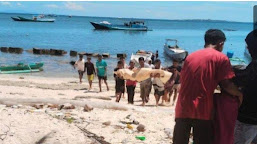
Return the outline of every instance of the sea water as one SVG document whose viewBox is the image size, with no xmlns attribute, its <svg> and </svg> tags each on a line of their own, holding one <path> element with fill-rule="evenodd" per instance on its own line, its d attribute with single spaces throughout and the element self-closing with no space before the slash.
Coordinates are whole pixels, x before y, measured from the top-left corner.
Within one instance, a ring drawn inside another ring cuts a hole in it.
<svg viewBox="0 0 257 144">
<path fill-rule="evenodd" d="M 203 48 L 204 44 L 204 37 L 205 31 L 212 28 L 223 30 L 227 38 L 223 52 L 225 54 L 229 51 L 233 51 L 234 57 L 238 57 L 246 60 L 244 54 L 245 44 L 244 40 L 246 36 L 253 28 L 252 23 L 227 22 L 223 21 L 183 20 L 155 20 L 143 19 L 148 27 L 154 31 L 143 32 L 145 31 L 121 31 L 95 30 L 90 21 L 96 22 L 105 21 L 116 24 L 122 24 L 133 19 L 117 18 L 85 17 L 80 17 L 74 16 L 70 18 L 67 16 L 61 16 L 55 17 L 56 21 L 52 23 L 18 22 L 11 19 L 12 16 L 21 16 L 30 18 L 33 16 L 29 14 L 6 14 L 2 13 L 0 16 L 0 46 L 15 47 L 21 47 L 27 50 L 31 49 L 34 47 L 51 49 L 49 48 L 66 50 L 68 54 L 63 56 L 34 55 L 25 51 L 21 54 L 0 53 L 0 65 L 16 64 L 20 62 L 26 63 L 39 62 L 44 62 L 44 72 L 32 74 L 34 75 L 51 76 L 63 77 L 66 76 L 73 77 L 77 76 L 77 73 L 69 63 L 70 61 L 78 59 L 69 56 L 69 50 L 74 50 L 79 52 L 98 53 L 110 53 L 111 58 L 105 59 L 108 65 L 108 74 L 111 78 L 113 74 L 113 70 L 117 63 L 116 53 L 126 53 L 128 57 L 127 56 L 126 62 L 130 61 L 130 56 L 138 50 L 159 51 L 159 55 L 163 66 L 170 66 L 173 61 L 164 54 L 163 47 L 166 38 L 178 39 L 178 45 L 191 53 Z M 93 58 L 92 61 L 95 63 L 97 59 Z"/>
</svg>

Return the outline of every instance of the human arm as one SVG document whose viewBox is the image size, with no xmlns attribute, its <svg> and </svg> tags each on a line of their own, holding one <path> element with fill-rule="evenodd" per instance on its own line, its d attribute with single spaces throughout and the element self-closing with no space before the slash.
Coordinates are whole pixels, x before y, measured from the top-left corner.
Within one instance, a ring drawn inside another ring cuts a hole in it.
<svg viewBox="0 0 257 144">
<path fill-rule="evenodd" d="M 222 80 L 220 83 L 220 87 L 224 90 L 231 95 L 236 96 L 239 98 L 240 102 L 241 105 L 243 99 L 243 95 L 239 90 L 237 86 L 233 83 L 231 79 L 224 79 L 226 80 Z"/>
</svg>

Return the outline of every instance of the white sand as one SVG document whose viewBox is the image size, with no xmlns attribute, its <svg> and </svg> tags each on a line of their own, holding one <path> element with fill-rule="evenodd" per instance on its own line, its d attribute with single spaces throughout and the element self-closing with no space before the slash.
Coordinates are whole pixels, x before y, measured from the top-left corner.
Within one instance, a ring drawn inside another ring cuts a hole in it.
<svg viewBox="0 0 257 144">
<path fill-rule="evenodd" d="M 153 94 L 150 95 L 150 102 L 144 107 L 139 106 L 141 103 L 139 93 L 136 93 L 135 98 L 135 103 L 133 106 L 127 104 L 127 98 L 122 98 L 119 105 L 131 108 L 127 111 L 123 111 L 107 109 L 95 108 L 90 112 L 84 112 L 82 107 L 77 107 L 72 110 L 61 110 L 46 108 L 46 106 L 42 109 L 36 110 L 32 107 L 23 105 L 8 107 L 4 105 L 0 105 L 0 143 L 9 144 L 33 144 L 39 141 L 42 137 L 46 136 L 46 140 L 41 143 L 54 144 L 81 144 L 79 143 L 87 144 L 96 143 L 93 138 L 81 131 L 77 126 L 80 126 L 97 135 L 105 138 L 104 140 L 112 144 L 125 142 L 130 143 L 165 144 L 173 142 L 164 132 L 164 128 L 169 128 L 173 129 L 174 125 L 174 107 L 169 106 L 163 107 L 155 107 L 155 100 Z M 0 75 L 0 98 L 27 98 L 31 99 L 40 98 L 49 99 L 49 98 L 70 100 L 78 96 L 99 96 L 110 97 L 112 98 L 111 102 L 115 104 L 114 89 L 114 81 L 109 81 L 109 83 L 111 90 L 107 92 L 104 83 L 103 86 L 103 92 L 99 93 L 97 80 L 93 84 L 93 90 L 89 92 L 85 89 L 89 87 L 85 79 L 82 85 L 78 83 L 78 79 L 72 78 L 57 78 L 11 75 Z M 121 123 L 120 120 L 125 121 L 130 121 L 133 119 L 146 126 L 146 132 L 138 132 L 136 129 L 137 125 L 132 124 L 133 130 L 126 128 L 120 128 L 127 125 Z M 89 101 L 93 103 L 102 102 L 107 102 L 106 100 L 94 99 L 78 99 L 81 101 Z M 147 140 L 141 141 L 136 139 L 135 136 L 145 136 Z M 110 126 L 104 126 L 102 123 L 110 120 L 111 124 Z M 69 123 L 64 119 L 65 115 L 68 119 L 71 117 L 76 120 L 69 121 Z M 130 119 L 126 119 L 127 115 L 132 115 Z M 139 83 L 136 90 L 139 91 Z"/>
</svg>

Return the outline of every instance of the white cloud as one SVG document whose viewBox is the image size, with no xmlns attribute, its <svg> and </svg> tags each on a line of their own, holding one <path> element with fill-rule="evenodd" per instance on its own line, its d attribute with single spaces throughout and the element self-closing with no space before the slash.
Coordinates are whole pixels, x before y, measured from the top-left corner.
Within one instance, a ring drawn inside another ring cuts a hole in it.
<svg viewBox="0 0 257 144">
<path fill-rule="evenodd" d="M 59 6 L 54 4 L 47 4 L 49 5 L 45 5 L 45 7 L 52 8 L 59 8 Z"/>
<path fill-rule="evenodd" d="M 22 4 L 18 2 L 15 4 L 18 6 L 22 6 Z"/>
<path fill-rule="evenodd" d="M 72 10 L 83 11 L 84 9 L 84 7 L 83 6 L 73 2 L 67 2 L 64 4 L 66 8 Z"/>
<path fill-rule="evenodd" d="M 11 6 L 11 3 L 10 2 L 2 1 L 0 4 L 3 5 L 7 6 Z"/>
</svg>

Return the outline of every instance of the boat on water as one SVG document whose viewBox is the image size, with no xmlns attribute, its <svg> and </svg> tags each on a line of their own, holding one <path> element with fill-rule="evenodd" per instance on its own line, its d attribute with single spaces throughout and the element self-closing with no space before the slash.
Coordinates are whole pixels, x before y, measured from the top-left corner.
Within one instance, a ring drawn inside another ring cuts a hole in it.
<svg viewBox="0 0 257 144">
<path fill-rule="evenodd" d="M 39 72 L 43 70 L 42 68 L 44 64 L 45 63 L 40 62 L 42 63 L 34 63 L 26 64 L 20 63 L 16 65 L 10 66 L 0 66 L 0 74 L 11 74 L 20 73 L 24 73 Z"/>
<path fill-rule="evenodd" d="M 119 30 L 136 31 L 149 31 L 150 29 L 146 26 L 145 25 L 144 21 L 131 21 L 128 23 L 124 23 L 123 25 L 113 24 L 112 24 L 107 21 L 103 21 L 101 22 L 90 22 L 94 27 L 95 29 L 108 30 Z"/>
<path fill-rule="evenodd" d="M 134 55 L 132 52 L 131 59 L 132 60 L 135 62 L 137 63 L 135 64 L 139 64 L 138 58 L 139 59 L 141 57 L 142 57 L 146 60 L 151 60 L 151 58 L 153 54 L 152 52 L 142 50 L 138 50 Z"/>
<path fill-rule="evenodd" d="M 178 41 L 175 39 L 166 39 L 166 41 L 164 45 L 164 51 L 168 56 L 172 58 L 180 61 L 185 59 L 188 54 L 189 53 L 185 50 L 181 48 L 177 45 Z M 175 45 L 173 46 L 170 45 L 171 42 L 175 42 Z"/>
<path fill-rule="evenodd" d="M 34 16 L 33 18 L 26 18 L 18 16 L 19 17 L 11 17 L 14 21 L 18 21 L 33 22 L 53 22 L 56 20 L 54 19 L 48 19 Z"/>
</svg>

